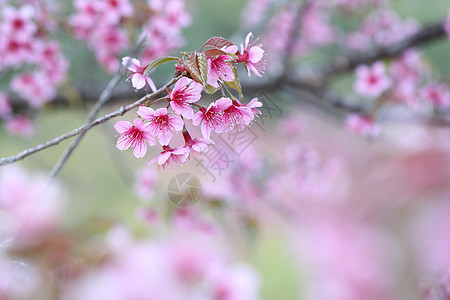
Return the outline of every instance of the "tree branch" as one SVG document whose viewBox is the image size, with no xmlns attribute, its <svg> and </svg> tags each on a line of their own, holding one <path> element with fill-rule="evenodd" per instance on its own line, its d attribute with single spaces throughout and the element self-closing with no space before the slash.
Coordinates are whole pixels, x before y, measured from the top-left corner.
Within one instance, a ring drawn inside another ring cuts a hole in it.
<svg viewBox="0 0 450 300">
<path fill-rule="evenodd" d="M 128 65 L 124 66 L 120 66 L 115 75 L 110 81 L 107 86 L 102 92 L 95 106 L 91 110 L 88 116 L 87 121 L 86 128 L 81 131 L 79 135 L 66 150 L 60 159 L 57 163 L 52 170 L 49 175 L 50 180 L 53 180 L 62 168 L 82 139 L 94 120 L 97 116 L 100 110 L 111 97 L 112 93 L 119 83 L 123 75 L 122 75 Z M 139 55 L 143 48 L 145 43 L 145 38 L 141 38 L 137 45 L 132 53 L 133 57 Z"/>
<path fill-rule="evenodd" d="M 98 125 L 99 125 L 115 117 L 122 116 L 127 112 L 137 107 L 143 103 L 150 100 L 165 91 L 169 87 L 178 81 L 182 77 L 178 77 L 174 78 L 162 87 L 156 91 L 141 98 L 133 103 L 126 106 L 123 106 L 119 109 L 115 111 L 105 115 L 97 119 L 90 124 L 88 123 L 82 126 L 64 134 L 53 139 L 38 145 L 37 146 L 23 151 L 13 156 L 5 157 L 0 159 L 0 166 L 10 164 L 19 160 L 21 160 L 35 153 L 50 147 L 54 146 L 67 139 L 80 134 L 84 131 L 87 131 Z M 158 99 L 152 102 L 152 103 L 156 102 Z"/>
<path fill-rule="evenodd" d="M 444 21 L 443 21 L 426 26 L 414 34 L 404 40 L 392 45 L 376 48 L 370 51 L 363 53 L 349 53 L 343 56 L 338 57 L 319 69 L 317 73 L 323 78 L 326 78 L 344 73 L 354 69 L 358 64 L 370 64 L 378 60 L 385 58 L 390 58 L 395 57 L 403 53 L 407 49 L 415 46 L 422 45 L 440 38 L 445 37 L 445 32 L 443 26 Z"/>
</svg>

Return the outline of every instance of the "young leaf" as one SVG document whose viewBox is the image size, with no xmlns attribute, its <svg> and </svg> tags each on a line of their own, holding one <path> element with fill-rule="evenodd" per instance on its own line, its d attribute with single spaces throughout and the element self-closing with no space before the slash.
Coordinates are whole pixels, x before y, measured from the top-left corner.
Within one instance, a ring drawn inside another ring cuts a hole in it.
<svg viewBox="0 0 450 300">
<path fill-rule="evenodd" d="M 158 66 L 164 63 L 171 61 L 178 61 L 179 59 L 178 57 L 166 56 L 167 57 L 162 57 L 155 60 L 148 65 L 143 74 L 145 75 L 153 69 Z"/>
<path fill-rule="evenodd" d="M 216 88 L 208 84 L 204 87 L 204 91 L 209 94 L 213 94 L 220 88 L 218 87 Z"/>
<path fill-rule="evenodd" d="M 207 85 L 208 68 L 208 64 L 206 55 L 203 53 L 195 51 L 190 54 L 186 59 L 186 66 L 193 79 L 198 82 L 205 86 Z"/>
<path fill-rule="evenodd" d="M 234 80 L 230 82 L 224 81 L 225 84 L 229 87 L 235 90 L 239 93 L 239 100 L 242 100 L 242 91 L 239 80 L 237 75 L 236 68 L 233 67 Z"/>
<path fill-rule="evenodd" d="M 230 54 L 224 51 L 219 49 L 213 48 L 214 49 L 209 49 L 204 51 L 205 55 L 209 56 L 226 55 L 230 55 Z"/>
<path fill-rule="evenodd" d="M 222 37 L 212 37 L 206 41 L 205 46 L 209 46 L 215 48 L 221 49 L 221 48 L 230 46 L 234 46 L 234 43 Z"/>
</svg>

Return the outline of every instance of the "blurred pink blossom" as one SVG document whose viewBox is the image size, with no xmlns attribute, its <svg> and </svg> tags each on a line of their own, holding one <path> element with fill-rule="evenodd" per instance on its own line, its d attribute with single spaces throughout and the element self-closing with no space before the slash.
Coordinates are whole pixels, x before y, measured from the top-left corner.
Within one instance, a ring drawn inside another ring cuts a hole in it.
<svg viewBox="0 0 450 300">
<path fill-rule="evenodd" d="M 355 92 L 362 96 L 373 98 L 377 98 L 381 96 L 391 85 L 391 81 L 390 77 L 386 75 L 386 72 L 384 63 L 380 61 L 373 63 L 373 66 L 359 65 L 356 69 L 356 79 L 354 84 L 354 88 Z"/>
<path fill-rule="evenodd" d="M 24 115 L 14 116 L 6 119 L 6 122 L 5 127 L 10 134 L 24 137 L 28 137 L 34 134 L 35 130 L 36 130 L 35 125 L 32 120 L 28 117 Z"/>
<path fill-rule="evenodd" d="M 377 124 L 376 125 L 371 117 L 359 114 L 352 114 L 350 115 L 349 115 L 346 121 L 347 128 L 351 131 L 359 135 L 366 137 L 375 137 L 380 134 L 380 129 Z"/>
<path fill-rule="evenodd" d="M 3 236 L 12 237 L 17 244 L 22 245 L 33 245 L 39 242 L 56 231 L 60 221 L 65 198 L 61 188 L 57 183 L 49 183 L 45 175 L 29 174 L 23 169 L 17 166 L 9 166 L 0 170 L 0 214 L 2 215 L 0 223 L 0 231 Z"/>
<path fill-rule="evenodd" d="M 155 193 L 155 189 L 157 188 L 158 176 L 154 169 L 148 168 L 141 168 L 136 172 L 136 176 L 135 181 L 133 188 L 134 192 L 144 201 L 146 202 L 152 199 L 152 198 Z"/>
<path fill-rule="evenodd" d="M 448 86 L 444 83 L 435 83 L 433 82 L 422 88 L 420 92 L 420 96 L 429 104 L 435 107 L 442 108 L 450 108 L 450 90 Z"/>
</svg>

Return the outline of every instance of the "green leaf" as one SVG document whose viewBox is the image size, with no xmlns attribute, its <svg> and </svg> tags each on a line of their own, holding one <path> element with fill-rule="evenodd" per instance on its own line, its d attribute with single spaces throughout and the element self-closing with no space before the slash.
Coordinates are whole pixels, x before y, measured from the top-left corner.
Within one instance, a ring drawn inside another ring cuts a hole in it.
<svg viewBox="0 0 450 300">
<path fill-rule="evenodd" d="M 143 74 L 144 75 L 145 75 L 153 69 L 160 65 L 170 61 L 178 61 L 179 59 L 178 57 L 166 56 L 167 57 L 162 57 L 155 60 L 148 65 Z"/>
<path fill-rule="evenodd" d="M 208 84 L 204 87 L 204 91 L 209 94 L 214 94 L 218 89 L 219 91 L 219 87 L 216 88 Z"/>
<path fill-rule="evenodd" d="M 236 69 L 237 68 L 233 67 L 234 80 L 230 82 L 224 81 L 225 84 L 229 87 L 235 90 L 239 93 L 239 100 L 242 100 L 242 88 L 241 88 L 239 80 L 237 74 Z"/>
<path fill-rule="evenodd" d="M 200 83 L 205 87 L 207 86 L 208 66 L 207 58 L 205 54 L 197 51 L 193 51 L 186 59 L 186 66 L 189 71 L 189 72 L 194 80 Z"/>
<path fill-rule="evenodd" d="M 222 37 L 212 37 L 206 41 L 205 46 L 209 46 L 215 48 L 221 49 L 221 48 L 234 45 L 234 43 Z"/>
</svg>

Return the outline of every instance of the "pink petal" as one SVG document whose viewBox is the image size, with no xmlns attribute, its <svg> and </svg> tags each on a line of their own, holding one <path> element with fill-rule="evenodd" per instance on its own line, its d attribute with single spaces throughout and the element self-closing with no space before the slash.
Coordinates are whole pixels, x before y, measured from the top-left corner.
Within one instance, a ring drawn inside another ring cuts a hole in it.
<svg viewBox="0 0 450 300">
<path fill-rule="evenodd" d="M 114 127 L 118 132 L 122 134 L 123 133 L 128 130 L 128 129 L 132 127 L 132 124 L 128 121 L 118 121 L 114 126 Z"/>
<path fill-rule="evenodd" d="M 245 42 L 245 47 L 247 50 L 250 40 L 250 39 L 252 36 L 252 32 L 249 32 L 246 37 Z"/>
<path fill-rule="evenodd" d="M 129 149 L 131 147 L 131 143 L 129 143 L 129 138 L 125 136 L 121 136 L 118 140 L 116 144 L 116 147 L 121 151 Z"/>
<path fill-rule="evenodd" d="M 146 84 L 146 80 L 143 76 L 143 75 L 139 73 L 135 73 L 132 77 L 132 86 L 137 89 L 142 89 Z"/>
<path fill-rule="evenodd" d="M 210 139 L 211 131 L 211 127 L 205 122 L 203 122 L 201 126 L 201 132 L 204 138 L 206 139 Z"/>
<path fill-rule="evenodd" d="M 154 114 L 155 117 L 163 116 L 167 115 L 167 109 L 165 108 L 160 108 L 156 110 Z"/>
<path fill-rule="evenodd" d="M 167 162 L 167 161 L 170 157 L 173 154 L 169 151 L 163 153 L 161 153 L 157 159 L 159 165 L 162 165 Z"/>
<path fill-rule="evenodd" d="M 231 106 L 232 104 L 232 100 L 229 98 L 224 97 L 217 100 L 214 105 L 216 107 L 220 110 L 224 110 Z"/>
<path fill-rule="evenodd" d="M 254 46 L 256 47 L 252 47 L 249 51 L 249 55 L 248 60 L 253 63 L 257 63 L 258 62 L 262 59 L 264 54 L 264 50 L 262 48 L 258 47 Z"/>
<path fill-rule="evenodd" d="M 141 130 L 145 129 L 146 126 L 144 125 L 142 120 L 138 118 L 136 118 L 133 122 L 134 126 L 140 130 L 143 131 Z"/>
<path fill-rule="evenodd" d="M 155 112 L 152 108 L 144 106 L 140 106 L 137 112 L 139 116 L 140 116 L 146 120 L 150 120 L 154 118 L 155 116 Z"/>
<path fill-rule="evenodd" d="M 147 151 L 147 146 L 143 140 L 142 142 L 137 144 L 134 149 L 133 152 L 133 153 L 136 158 L 140 158 L 144 157 Z"/>
<path fill-rule="evenodd" d="M 140 61 L 134 58 L 127 57 L 123 57 L 125 58 L 122 58 L 122 65 L 126 67 L 127 67 L 127 69 L 133 72 L 137 72 L 140 65 Z"/>
<path fill-rule="evenodd" d="M 172 101 L 171 100 L 170 104 L 172 108 L 175 113 L 181 115 L 185 118 L 188 119 L 192 119 L 194 115 L 194 111 L 193 110 L 189 105 L 185 103 L 185 105 L 180 105 L 178 102 Z"/>
<path fill-rule="evenodd" d="M 157 89 L 154 83 L 150 77 L 149 76 L 145 76 L 145 78 L 146 80 L 153 92 L 155 92 Z"/>
<path fill-rule="evenodd" d="M 159 143 L 163 146 L 164 146 L 168 145 L 173 135 L 171 131 L 167 129 L 164 129 L 160 131 L 157 136 L 158 136 Z"/>
<path fill-rule="evenodd" d="M 196 113 L 195 114 L 192 120 L 194 126 L 199 126 L 202 121 L 204 117 L 203 112 L 200 111 Z"/>
<path fill-rule="evenodd" d="M 169 123 L 175 130 L 176 131 L 181 131 L 183 129 L 184 125 L 184 124 L 183 120 L 178 116 L 174 115 L 169 117 Z"/>
<path fill-rule="evenodd" d="M 177 81 L 172 92 L 173 95 L 173 92 L 181 90 L 184 87 L 188 85 L 191 80 L 190 79 L 186 77 L 182 77 L 181 79 Z"/>
</svg>

